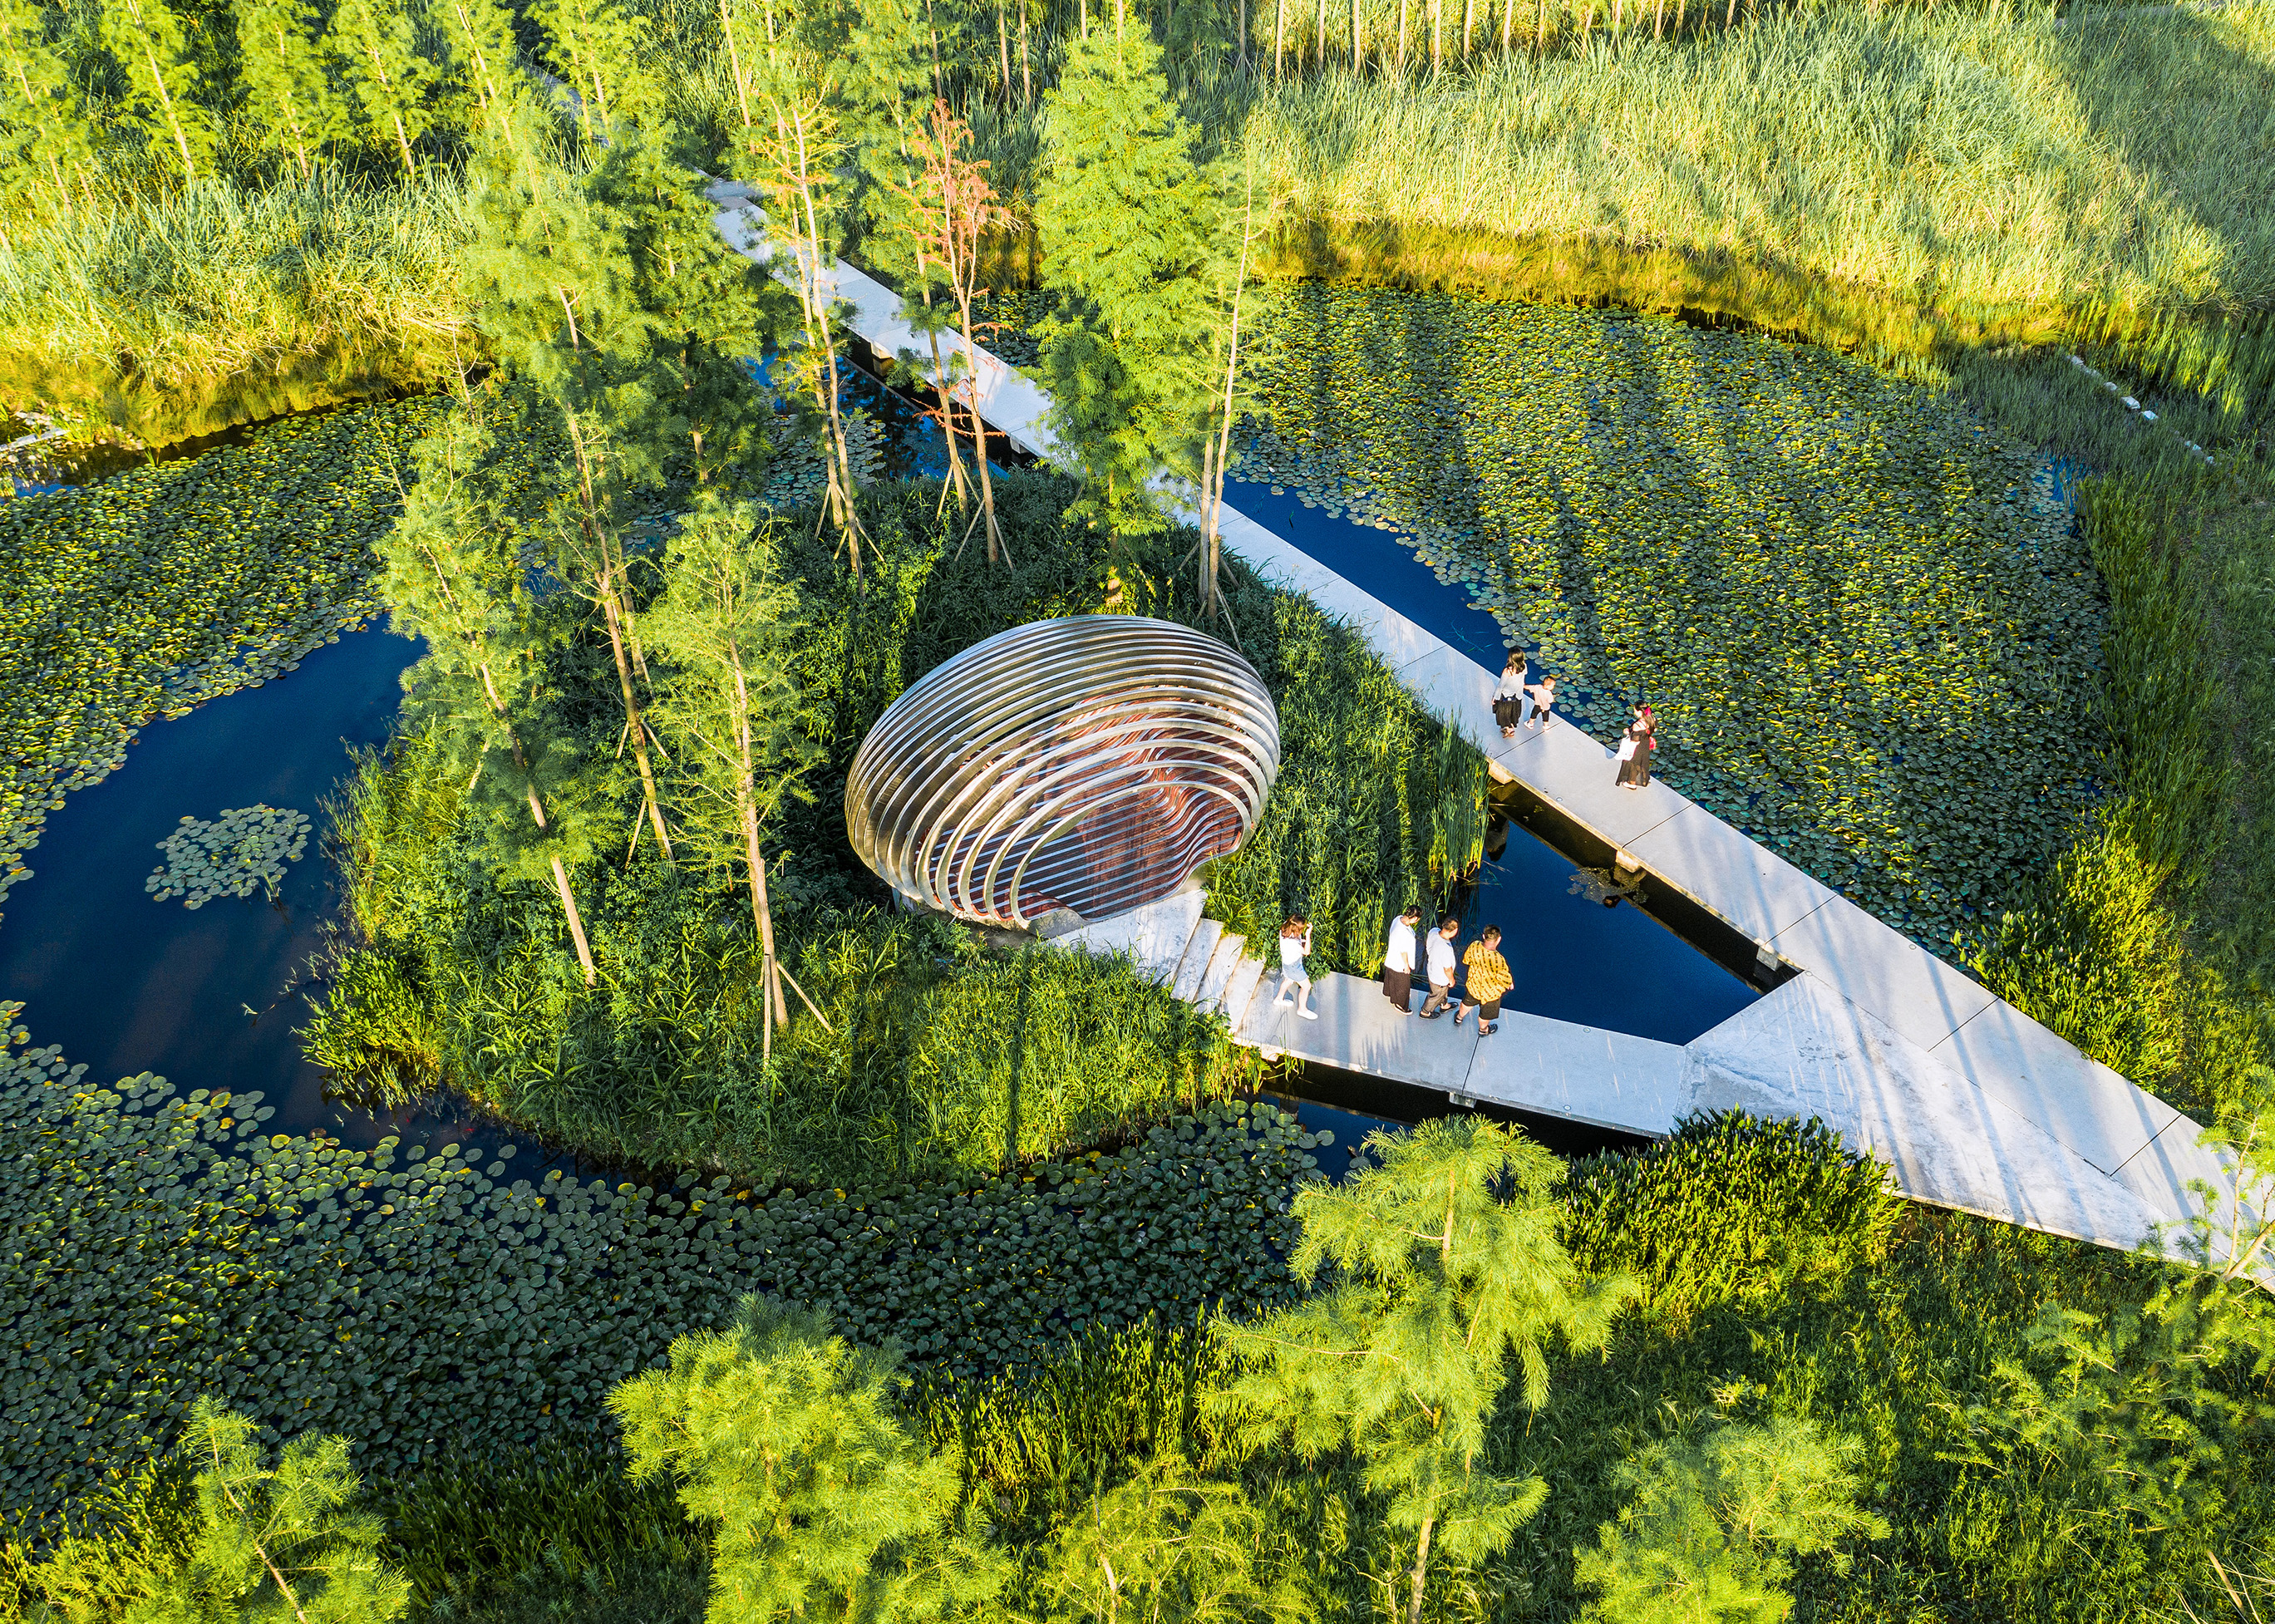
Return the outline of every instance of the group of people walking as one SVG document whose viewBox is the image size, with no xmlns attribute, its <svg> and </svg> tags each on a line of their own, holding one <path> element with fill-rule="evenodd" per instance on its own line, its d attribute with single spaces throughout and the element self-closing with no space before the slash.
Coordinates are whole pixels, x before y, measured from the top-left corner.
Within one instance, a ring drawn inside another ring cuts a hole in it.
<svg viewBox="0 0 2275 1624">
<path fill-rule="evenodd" d="M 1457 1028 L 1473 1009 L 1478 1013 L 1480 1037 L 1497 1032 L 1501 1001 L 1513 987 L 1513 975 L 1500 948 L 1501 932 L 1490 925 L 1456 956 L 1460 919 L 1448 916 L 1424 937 L 1420 908 L 1409 906 L 1390 924 L 1382 978 L 1383 992 L 1402 1014 L 1413 1015 L 1414 977 L 1419 967 L 1427 986 L 1420 1015 L 1425 1019 L 1438 1018 L 1452 1007 Z M 1280 931 L 1281 985 L 1274 1008 L 1293 1006 L 1302 1018 L 1318 1019 L 1306 960 L 1311 947 L 1311 925 L 1304 915 L 1289 915 Z M 1455 985 L 1466 974 L 1466 991 L 1457 1000 Z"/>
<path fill-rule="evenodd" d="M 1509 651 L 1492 702 L 1494 717 L 1504 737 L 1513 736 L 1518 729 L 1551 726 L 1556 684 L 1554 675 L 1544 675 L 1538 683 L 1527 683 L 1527 656 L 1522 649 Z M 1618 767 L 1615 782 L 1620 787 L 1639 790 L 1650 783 L 1652 755 L 1656 745 L 1654 714 L 1649 706 L 1638 706 L 1615 751 Z"/>
<path fill-rule="evenodd" d="M 1500 949 L 1501 933 L 1498 926 L 1489 925 L 1456 956 L 1461 921 L 1447 916 L 1425 935 L 1421 931 L 1422 910 L 1410 905 L 1390 924 L 1382 979 L 1384 993 L 1403 1014 L 1411 1015 L 1415 972 L 1419 967 L 1426 981 L 1426 993 L 1418 1015 L 1434 1020 L 1453 1007 L 1457 1028 L 1473 1009 L 1479 1014 L 1478 1035 L 1490 1036 L 1498 1031 L 1501 1001 L 1514 986 L 1513 975 Z M 1457 1000 L 1454 990 L 1457 979 L 1466 979 L 1466 988 Z"/>
</svg>

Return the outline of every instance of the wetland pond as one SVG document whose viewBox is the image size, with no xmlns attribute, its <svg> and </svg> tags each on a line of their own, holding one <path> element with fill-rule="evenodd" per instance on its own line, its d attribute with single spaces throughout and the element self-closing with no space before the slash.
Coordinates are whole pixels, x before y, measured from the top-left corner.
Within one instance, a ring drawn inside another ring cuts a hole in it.
<svg viewBox="0 0 2275 1624">
<path fill-rule="evenodd" d="M 102 1084 L 147 1070 L 178 1088 L 261 1091 L 274 1132 L 317 1133 L 360 1148 L 391 1135 L 414 1144 L 502 1143 L 496 1132 L 439 1103 L 424 1111 L 375 1114 L 325 1095 L 326 1073 L 301 1057 L 299 1031 L 319 970 L 332 896 L 327 804 L 351 768 L 350 751 L 383 744 L 401 699 L 400 676 L 419 655 L 417 644 L 382 629 L 349 632 L 306 654 L 294 672 L 201 704 L 183 717 L 146 722 L 117 771 L 73 794 L 48 820 L 0 925 L 0 996 L 24 1003 L 24 1023 Z M 1681 1042 L 1750 1002 L 1756 992 L 1630 905 L 1606 909 L 1576 874 L 1575 862 L 1513 825 L 1470 897 L 1470 925 L 1498 922 L 1509 935 L 1520 985 L 1512 1005 L 1558 1018 Z M 1500 629 L 1459 587 L 1443 583 L 1397 538 L 1235 482 L 1229 501 L 1484 663 L 1498 661 Z M 315 835 L 268 892 L 214 897 L 195 909 L 153 898 L 145 884 L 164 859 L 159 846 L 190 820 L 254 805 L 296 811 L 314 820 Z M 847 380 L 874 427 L 874 471 L 888 476 L 938 475 L 938 431 L 900 397 L 858 374 Z M 1377 1106 L 1386 1114 L 1338 1121 L 1343 1142 L 1411 1111 Z"/>
</svg>

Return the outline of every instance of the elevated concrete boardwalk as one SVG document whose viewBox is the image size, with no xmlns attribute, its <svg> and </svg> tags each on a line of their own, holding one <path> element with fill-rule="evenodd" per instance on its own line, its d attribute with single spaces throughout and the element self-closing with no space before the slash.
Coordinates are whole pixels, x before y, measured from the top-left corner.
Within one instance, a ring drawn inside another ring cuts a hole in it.
<svg viewBox="0 0 2275 1624">
<path fill-rule="evenodd" d="M 1200 900 L 1191 893 L 1060 939 L 1104 950 L 1128 950 L 1182 993 L 1225 1013 L 1238 1041 L 1448 1092 L 1644 1134 L 1663 1135 L 1684 1112 L 1740 1104 L 1761 1115 L 1818 1116 L 1889 1162 L 1898 1188 L 1919 1199 L 2124 1249 L 2191 1212 L 2190 1179 L 2233 1187 L 2221 1159 L 2196 1144 L 2202 1129 L 1831 889 L 1660 782 L 1636 792 L 1615 788 L 1613 752 L 1564 721 L 1504 740 L 1492 724 L 1490 701 L 1498 676 L 1228 505 L 1219 516 L 1225 546 L 1274 584 L 1301 592 L 1359 632 L 1422 705 L 1481 743 L 1496 778 L 1515 782 L 1619 850 L 1627 862 L 1693 900 L 1803 973 L 1744 1012 L 1682 1047 L 1513 1013 L 1491 1039 L 1400 1018 L 1367 983 L 1322 977 L 1319 1022 L 1300 1021 L 1255 995 L 1268 972 L 1236 942 L 1201 929 Z M 998 358 L 977 348 L 964 358 L 980 415 L 1028 454 L 1055 460 L 1044 393 Z M 850 266 L 829 268 L 858 336 L 887 356 L 924 351 L 892 291 Z M 761 217 L 741 186 L 713 187 L 725 240 L 756 260 L 770 256 Z"/>
</svg>

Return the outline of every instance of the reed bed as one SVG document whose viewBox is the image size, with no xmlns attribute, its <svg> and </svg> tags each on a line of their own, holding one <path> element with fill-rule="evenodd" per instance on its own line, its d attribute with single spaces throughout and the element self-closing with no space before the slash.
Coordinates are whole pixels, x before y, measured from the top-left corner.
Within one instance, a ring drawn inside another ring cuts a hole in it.
<svg viewBox="0 0 2275 1624">
<path fill-rule="evenodd" d="M 265 186 L 226 177 L 112 197 L 67 218 L 17 222 L 0 241 L 0 397 L 82 414 L 156 444 L 241 421 L 437 379 L 470 341 L 469 315 L 457 290 L 457 254 L 468 238 L 465 183 L 435 169 L 410 184 L 376 184 L 321 169 L 309 180 L 288 176 Z"/>
<path fill-rule="evenodd" d="M 2141 310 L 2182 306 L 2233 317 L 2275 306 L 2275 5 L 2258 4 L 2211 13 L 2157 13 L 2068 26 L 1999 6 L 1976 15 L 1905 11 L 1790 14 L 1701 43 L 1596 39 L 1583 51 L 1502 57 L 1466 74 L 1291 79 L 1258 93 L 1239 127 L 1246 150 L 1299 218 L 1467 229 L 1513 238 L 1589 238 L 1763 261 L 1808 276 L 1884 291 L 1975 321 L 2009 324 L 2092 304 Z"/>
</svg>

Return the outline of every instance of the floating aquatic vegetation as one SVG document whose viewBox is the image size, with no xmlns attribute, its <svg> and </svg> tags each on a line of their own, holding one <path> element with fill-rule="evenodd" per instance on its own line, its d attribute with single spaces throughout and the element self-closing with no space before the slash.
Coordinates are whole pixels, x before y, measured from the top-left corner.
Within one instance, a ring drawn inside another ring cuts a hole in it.
<svg viewBox="0 0 2275 1624">
<path fill-rule="evenodd" d="M 221 895 L 249 896 L 256 887 L 263 887 L 273 901 L 288 864 L 302 857 L 311 820 L 299 811 L 257 805 L 223 811 L 216 820 L 204 821 L 185 815 L 174 833 L 157 845 L 167 858 L 146 880 L 145 890 L 159 902 L 180 895 L 192 910 Z"/>
<path fill-rule="evenodd" d="M 1612 739 L 1639 702 L 1659 717 L 1656 774 L 1711 811 L 1936 951 L 1992 926 L 2020 880 L 2043 867 L 2073 819 L 2095 796 L 2105 734 L 2094 712 L 2106 608 L 2097 575 L 2047 469 L 2029 449 L 2002 443 L 1953 397 L 1909 384 L 1832 351 L 1615 312 L 1311 283 L 1266 290 L 1258 323 L 1258 413 L 1234 477 L 1281 487 L 1310 506 L 1396 535 L 1445 581 L 1460 585 L 1560 681 L 1560 706 L 1598 738 Z M 993 300 L 994 348 L 1024 363 L 1047 294 Z"/>
<path fill-rule="evenodd" d="M 441 1457 L 600 1431 L 614 1385 L 661 1359 L 674 1335 L 723 1321 L 742 1293 L 761 1289 L 826 1308 L 850 1337 L 901 1339 L 918 1364 L 975 1373 L 1028 1363 L 1084 1329 L 1286 1302 L 1295 1288 L 1281 1260 L 1296 1239 L 1289 1199 L 1321 1140 L 1268 1103 L 1229 1103 L 1141 1131 L 1122 1148 L 1017 1165 L 992 1174 L 800 1190 L 740 1190 L 687 1171 L 650 1184 L 515 1171 L 514 1150 L 447 1146 L 434 1155 L 385 1139 L 372 1152 L 266 1129 L 274 1109 L 257 1093 L 178 1092 L 148 1074 L 100 1087 L 52 1048 L 26 1049 L 19 1005 L 0 1005 L 0 1324 L 10 1327 L 0 1397 L 0 1509 L 46 1518 L 116 1468 L 131 1469 L 165 1448 L 194 1398 L 210 1394 L 284 1435 L 316 1430 L 350 1436 L 367 1474 L 400 1477 Z"/>
<path fill-rule="evenodd" d="M 132 470 L 89 486 L 0 502 L 0 895 L 32 874 L 22 860 L 67 792 L 100 781 L 120 765 L 140 727 L 157 715 L 179 716 L 200 701 L 294 671 L 302 657 L 381 612 L 371 588 L 372 540 L 391 526 L 410 469 L 407 449 L 447 407 L 440 399 L 422 398 L 283 420 L 256 431 L 248 442 Z"/>
</svg>

